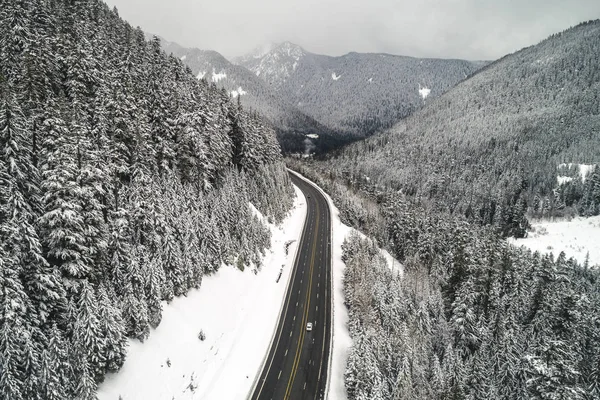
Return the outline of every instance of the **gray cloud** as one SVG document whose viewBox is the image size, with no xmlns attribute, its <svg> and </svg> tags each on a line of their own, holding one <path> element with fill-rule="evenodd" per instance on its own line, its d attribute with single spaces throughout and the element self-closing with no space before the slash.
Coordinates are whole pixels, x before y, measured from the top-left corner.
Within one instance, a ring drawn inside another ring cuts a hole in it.
<svg viewBox="0 0 600 400">
<path fill-rule="evenodd" d="M 553 33 L 558 32 L 585 20 L 600 18 L 600 1 L 594 0 L 326 0 L 108 0 L 108 5 L 117 7 L 121 16 L 132 24 L 185 46 L 216 50 L 227 56 L 241 55 L 264 43 L 288 40 L 303 46 L 306 50 L 322 54 L 339 55 L 352 51 L 365 52 L 383 52 L 421 57 L 480 59 L 495 59 L 526 46 L 536 43 Z"/>
</svg>

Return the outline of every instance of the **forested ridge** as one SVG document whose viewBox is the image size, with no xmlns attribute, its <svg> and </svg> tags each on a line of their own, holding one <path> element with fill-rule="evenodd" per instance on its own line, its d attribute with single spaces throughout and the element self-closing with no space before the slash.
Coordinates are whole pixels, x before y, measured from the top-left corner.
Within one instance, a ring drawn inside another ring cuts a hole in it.
<svg viewBox="0 0 600 400">
<path fill-rule="evenodd" d="M 504 237 L 526 235 L 527 215 L 550 217 L 566 210 L 588 216 L 598 212 L 599 172 L 597 165 L 583 182 L 576 166 L 559 166 L 563 163 L 596 164 L 599 159 L 598 105 L 600 21 L 593 21 L 578 26 L 491 64 L 389 131 L 351 145 L 322 161 L 287 160 L 290 165 L 320 185 L 339 208 L 342 221 L 366 233 L 372 240 L 349 236 L 343 246 L 345 299 L 350 313 L 349 327 L 353 342 L 344 378 L 349 399 L 598 399 L 600 395 L 600 321 L 597 311 L 600 304 L 600 278 L 597 266 L 580 265 L 567 254 L 542 255 L 508 245 Z M 403 274 L 389 267 L 381 257 L 376 246 L 385 247 L 403 264 Z M 574 178 L 558 185 L 557 174 Z"/>
<path fill-rule="evenodd" d="M 600 49 L 600 21 L 590 21 L 548 38 L 540 43 L 507 56 L 487 66 L 388 131 L 348 146 L 327 161 L 333 172 L 355 186 L 375 186 L 390 187 L 455 214 L 460 214 L 479 224 L 494 225 L 506 236 L 524 236 L 527 224 L 523 217 L 529 211 L 549 218 L 566 205 L 576 209 L 596 209 L 600 201 L 600 187 L 596 184 L 584 188 L 581 179 L 570 182 L 561 189 L 557 184 L 558 166 L 563 163 L 595 164 L 600 162 Z"/>
<path fill-rule="evenodd" d="M 422 206 L 415 198 L 388 188 L 366 190 L 349 186 L 343 180 L 331 178 L 329 170 L 322 165 L 300 163 L 289 160 L 290 164 L 330 194 L 343 222 L 367 234 L 371 240 L 352 234 L 343 244 L 345 302 L 349 310 L 349 328 L 353 343 L 348 359 L 344 378 L 349 399 L 577 399 L 597 399 L 600 395 L 600 319 L 596 311 L 600 305 L 600 278 L 597 266 L 581 265 L 563 253 L 556 255 L 542 255 L 507 244 L 493 227 L 476 225 L 462 216 Z M 402 263 L 403 267 L 387 265 L 377 247 L 385 247 Z"/>
<path fill-rule="evenodd" d="M 181 61 L 162 52 L 158 38 L 147 43 L 141 30 L 133 28 L 99 0 L 63 1 L 29 0 L 0 0 L 0 399 L 95 399 L 96 386 L 106 373 L 119 370 L 127 355 L 127 337 L 144 340 L 161 321 L 162 303 L 201 286 L 202 278 L 226 263 L 243 268 L 260 268 L 261 254 L 270 243 L 269 232 L 248 207 L 251 202 L 274 223 L 282 220 L 292 205 L 293 191 L 280 158 L 280 150 L 273 130 L 260 116 L 246 111 L 225 92 L 194 77 Z"/>
</svg>

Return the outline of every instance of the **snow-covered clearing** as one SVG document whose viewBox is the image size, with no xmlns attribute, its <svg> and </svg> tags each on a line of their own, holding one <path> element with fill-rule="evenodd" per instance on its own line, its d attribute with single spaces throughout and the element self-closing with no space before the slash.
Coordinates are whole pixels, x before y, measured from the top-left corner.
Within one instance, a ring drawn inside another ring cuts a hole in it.
<svg viewBox="0 0 600 400">
<path fill-rule="evenodd" d="M 523 239 L 518 239 L 510 238 L 509 242 L 517 245 L 521 245 L 531 249 L 533 251 L 538 251 L 544 253 L 552 252 L 555 258 L 559 255 L 562 250 L 568 258 L 573 256 L 578 262 L 583 263 L 588 252 L 590 265 L 600 265 L 600 216 L 586 218 L 578 217 L 568 221 L 564 220 L 558 221 L 540 221 L 532 223 L 533 227 L 533 231 L 528 233 L 528 237 Z"/>
<path fill-rule="evenodd" d="M 319 189 L 327 200 L 331 211 L 332 224 L 332 310 L 333 324 L 329 374 L 327 393 L 328 400 L 347 400 L 347 395 L 344 380 L 344 374 L 350 349 L 353 343 L 348 330 L 348 314 L 344 298 L 343 280 L 345 265 L 342 259 L 342 245 L 345 239 L 354 229 L 342 223 L 339 216 L 339 211 L 329 196 L 320 187 Z M 402 273 L 402 265 L 386 251 L 381 250 L 391 268 Z M 318 187 L 316 184 L 297 172 L 293 171 L 296 175 Z"/>
<path fill-rule="evenodd" d="M 559 185 L 561 185 L 567 182 L 569 182 L 573 180 L 573 178 L 572 177 L 564 176 L 557 176 L 557 180 Z"/>
<path fill-rule="evenodd" d="M 341 75 L 336 75 L 336 74 L 334 71 L 331 76 L 334 81 L 336 81 L 340 79 L 341 77 Z"/>
<path fill-rule="evenodd" d="M 199 80 L 203 79 L 207 72 L 205 71 L 200 71 L 197 76 L 196 78 Z"/>
<path fill-rule="evenodd" d="M 182 61 L 186 60 L 187 56 L 188 55 L 185 55 L 181 57 L 180 60 Z"/>
<path fill-rule="evenodd" d="M 319 135 L 317 134 L 307 134 L 306 136 L 312 139 L 318 139 L 319 137 Z"/>
<path fill-rule="evenodd" d="M 213 68 L 212 78 L 212 82 L 217 83 L 221 80 L 227 78 L 227 74 L 224 72 L 216 73 L 214 69 Z"/>
<path fill-rule="evenodd" d="M 592 173 L 596 165 L 597 164 L 588 164 L 566 163 L 558 164 L 558 168 L 567 168 L 578 167 L 579 173 L 583 183 L 588 175 L 588 174 Z M 572 177 L 558 176 L 558 183 L 561 184 L 572 180 Z"/>
<path fill-rule="evenodd" d="M 291 215 L 279 226 L 269 225 L 272 233 L 271 250 L 267 251 L 261 271 L 256 275 L 249 267 L 243 272 L 231 266 L 224 266 L 214 275 L 203 278 L 201 290 L 191 290 L 187 297 L 176 298 L 169 304 L 163 303 L 163 319 L 158 328 L 152 331 L 145 344 L 135 340 L 130 341 L 127 359 L 121 371 L 107 376 L 105 382 L 99 386 L 98 395 L 99 400 L 123 400 L 242 399 L 246 398 L 266 356 L 277 322 L 306 213 L 306 201 L 301 191 L 295 187 L 297 197 Z M 205 333 L 205 340 L 201 341 L 198 336 L 201 330 Z M 290 246 L 286 255 L 286 242 Z M 281 269 L 283 274 L 277 282 Z"/>
<path fill-rule="evenodd" d="M 242 96 L 247 94 L 247 92 L 243 90 L 241 86 L 239 86 L 237 90 L 235 90 L 231 91 L 232 98 L 233 97 Z"/>
<path fill-rule="evenodd" d="M 428 96 L 429 95 L 431 90 L 429 88 L 425 87 L 419 87 L 419 93 L 424 101 Z"/>
</svg>

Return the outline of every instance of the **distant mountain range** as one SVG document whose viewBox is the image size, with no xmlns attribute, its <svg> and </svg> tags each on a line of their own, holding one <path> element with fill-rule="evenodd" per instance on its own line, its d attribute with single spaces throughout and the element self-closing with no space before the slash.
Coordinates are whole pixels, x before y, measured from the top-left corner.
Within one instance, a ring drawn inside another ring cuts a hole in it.
<svg viewBox="0 0 600 400">
<path fill-rule="evenodd" d="M 238 97 L 244 107 L 253 109 L 270 120 L 276 130 L 279 141 L 286 152 L 296 152 L 311 151 L 315 149 L 315 142 L 318 142 L 319 149 L 323 151 L 339 146 L 344 142 L 342 137 L 299 110 L 289 100 L 286 96 L 280 94 L 265 82 L 243 66 L 239 66 L 230 62 L 218 52 L 193 48 L 185 48 L 175 43 L 161 39 L 163 49 L 184 62 L 198 79 L 203 79 L 225 89 L 233 97 Z"/>
<path fill-rule="evenodd" d="M 234 63 L 245 67 L 267 83 L 279 94 L 286 97 L 301 111 L 334 130 L 355 136 L 362 137 L 389 126 L 420 108 L 425 102 L 440 95 L 484 66 L 487 62 L 474 62 L 459 60 L 423 59 L 385 54 L 371 54 L 351 53 L 338 57 L 313 54 L 290 42 L 264 46 L 245 56 L 233 59 Z"/>
<path fill-rule="evenodd" d="M 335 57 L 313 54 L 290 42 L 265 45 L 244 56 L 235 58 L 231 62 L 215 51 L 185 48 L 175 43 L 162 40 L 164 50 L 183 61 L 199 79 L 204 79 L 225 89 L 233 97 L 239 97 L 242 104 L 257 111 L 269 119 L 277 131 L 284 152 L 314 151 L 325 151 L 351 141 L 365 137 L 379 130 L 389 127 L 421 107 L 482 67 L 487 63 L 458 60 L 421 59 L 383 54 L 366 54 L 352 53 L 339 57 Z"/>
</svg>

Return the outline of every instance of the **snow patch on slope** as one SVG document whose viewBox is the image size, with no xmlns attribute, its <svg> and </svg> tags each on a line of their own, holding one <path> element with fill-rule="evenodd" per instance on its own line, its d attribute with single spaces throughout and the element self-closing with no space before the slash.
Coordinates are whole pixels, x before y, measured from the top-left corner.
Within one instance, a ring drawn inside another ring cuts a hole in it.
<svg viewBox="0 0 600 400">
<path fill-rule="evenodd" d="M 341 75 L 336 75 L 336 74 L 334 71 L 331 76 L 334 81 L 336 81 L 340 79 L 341 77 Z"/>
<path fill-rule="evenodd" d="M 431 91 L 429 88 L 425 87 L 420 87 L 419 85 L 419 93 L 423 100 L 424 100 L 427 98 Z"/>
<path fill-rule="evenodd" d="M 572 177 L 564 176 L 558 176 L 557 179 L 559 185 L 561 185 L 567 182 L 569 182 L 573 180 L 573 178 Z"/>
<path fill-rule="evenodd" d="M 558 168 L 567 168 L 578 167 L 579 171 L 579 175 L 581 176 L 582 182 L 585 182 L 586 177 L 593 172 L 594 169 L 597 164 L 588 164 L 566 163 L 558 164 Z M 569 180 L 564 180 L 564 178 L 570 178 L 566 177 L 558 176 L 559 184 L 572 180 L 572 178 L 568 179 Z M 561 177 L 564 181 L 565 182 L 561 182 Z"/>
<path fill-rule="evenodd" d="M 196 78 L 199 80 L 203 79 L 205 76 L 207 72 L 205 71 L 200 71 L 197 76 Z"/>
<path fill-rule="evenodd" d="M 214 69 L 213 68 L 212 78 L 212 82 L 217 83 L 223 79 L 227 78 L 227 74 L 224 72 L 216 73 Z"/>
<path fill-rule="evenodd" d="M 247 94 L 247 92 L 243 90 L 241 86 L 237 89 L 232 91 L 231 92 L 231 96 L 235 98 L 238 96 L 242 96 Z"/>
<path fill-rule="evenodd" d="M 121 397 L 126 400 L 168 399 L 172 400 L 211 399 L 243 399 L 247 397 L 255 377 L 259 373 L 278 319 L 297 245 L 306 216 L 306 201 L 301 191 L 296 187 L 296 198 L 291 215 L 279 226 L 269 225 L 272 234 L 271 249 L 267 251 L 261 271 L 256 274 L 249 268 L 242 272 L 231 266 L 224 266 L 214 275 L 204 277 L 201 290 L 191 290 L 187 296 L 176 298 L 169 304 L 163 302 L 163 320 L 144 343 L 130 339 L 126 362 L 119 373 L 107 375 L 105 381 L 99 386 L 98 395 L 99 400 L 116 400 Z M 201 341 L 198 336 L 201 329 L 205 334 L 205 340 Z M 285 243 L 293 240 L 286 256 Z M 253 212 L 266 221 L 255 208 L 251 207 Z M 277 283 L 280 270 L 282 275 Z"/>
<path fill-rule="evenodd" d="M 527 247 L 533 251 L 538 251 L 542 253 L 552 252 L 556 258 L 563 250 L 567 258 L 574 257 L 578 262 L 583 263 L 588 252 L 589 254 L 590 265 L 600 265 L 600 246 L 598 246 L 598 241 L 600 237 L 600 216 L 587 218 L 577 217 L 570 221 L 563 220 L 555 221 L 540 221 L 532 223 L 533 229 L 528 233 L 528 237 L 523 239 L 508 238 L 510 243 Z"/>
<path fill-rule="evenodd" d="M 306 136 L 312 139 L 318 139 L 319 137 L 319 135 L 317 134 L 307 134 Z"/>
<path fill-rule="evenodd" d="M 187 55 L 183 55 L 180 59 L 181 61 L 185 61 L 187 57 Z"/>
</svg>

